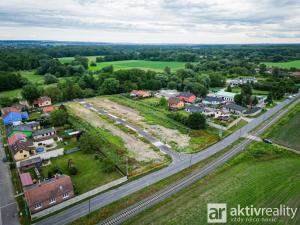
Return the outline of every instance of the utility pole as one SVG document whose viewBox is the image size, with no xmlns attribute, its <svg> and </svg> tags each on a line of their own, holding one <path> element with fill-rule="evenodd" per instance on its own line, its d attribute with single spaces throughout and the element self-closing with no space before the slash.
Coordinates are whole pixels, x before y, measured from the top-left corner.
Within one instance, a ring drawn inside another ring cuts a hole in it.
<svg viewBox="0 0 300 225">
<path fill-rule="evenodd" d="M 194 155 L 190 154 L 190 168 L 192 164 L 192 156 Z"/>
<path fill-rule="evenodd" d="M 89 199 L 89 214 L 91 212 L 90 201 L 92 199 Z"/>
</svg>

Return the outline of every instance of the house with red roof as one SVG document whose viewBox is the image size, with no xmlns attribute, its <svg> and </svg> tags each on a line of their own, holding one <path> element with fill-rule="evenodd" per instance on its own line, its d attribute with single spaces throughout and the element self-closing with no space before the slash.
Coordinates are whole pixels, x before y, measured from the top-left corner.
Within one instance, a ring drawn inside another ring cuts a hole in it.
<svg viewBox="0 0 300 225">
<path fill-rule="evenodd" d="M 43 113 L 47 114 L 53 111 L 54 111 L 54 107 L 52 106 L 45 106 L 47 107 L 43 107 L 42 112 L 43 110 Z"/>
<path fill-rule="evenodd" d="M 27 187 L 24 187 L 24 193 L 26 201 L 29 209 L 32 214 L 41 211 L 54 205 L 58 204 L 71 198 L 74 196 L 73 185 L 70 177 L 66 175 L 56 175 L 55 178 L 43 181 L 43 182 L 31 185 Z"/>
<path fill-rule="evenodd" d="M 34 107 L 43 107 L 50 106 L 52 105 L 51 98 L 47 96 L 43 96 L 39 98 L 34 101 L 33 104 Z"/>
<path fill-rule="evenodd" d="M 147 91 L 139 90 L 133 90 L 132 92 L 131 90 L 130 96 L 135 97 L 142 98 L 151 97 L 151 92 Z"/>
<path fill-rule="evenodd" d="M 183 101 L 188 103 L 192 103 L 195 102 L 196 98 L 197 97 L 193 94 L 189 92 L 183 92 L 178 95 L 179 99 Z"/>
<path fill-rule="evenodd" d="M 13 145 L 19 140 L 26 140 L 26 135 L 22 133 L 16 133 L 12 135 L 8 138 L 8 143 L 9 145 Z"/>
<path fill-rule="evenodd" d="M 28 186 L 33 184 L 33 182 L 31 176 L 29 172 L 25 172 L 27 173 L 21 173 L 19 174 L 21 182 L 23 187 Z"/>
</svg>

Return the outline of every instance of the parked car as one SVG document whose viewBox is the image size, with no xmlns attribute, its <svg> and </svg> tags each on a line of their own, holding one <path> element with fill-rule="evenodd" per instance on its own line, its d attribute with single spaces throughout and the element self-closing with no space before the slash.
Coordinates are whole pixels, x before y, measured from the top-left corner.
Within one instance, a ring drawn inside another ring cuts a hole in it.
<svg viewBox="0 0 300 225">
<path fill-rule="evenodd" d="M 272 140 L 268 139 L 263 139 L 264 142 L 268 144 L 272 144 Z"/>
</svg>

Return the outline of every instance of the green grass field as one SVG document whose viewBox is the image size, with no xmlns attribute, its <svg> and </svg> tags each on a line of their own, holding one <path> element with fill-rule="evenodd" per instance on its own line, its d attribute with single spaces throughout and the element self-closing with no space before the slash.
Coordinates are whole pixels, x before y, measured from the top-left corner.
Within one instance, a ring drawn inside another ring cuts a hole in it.
<svg viewBox="0 0 300 225">
<path fill-rule="evenodd" d="M 186 63 L 184 62 L 174 62 L 154 61 L 134 60 L 123 60 L 125 61 L 121 61 L 107 62 L 97 63 L 97 66 L 88 68 L 92 71 L 95 71 L 100 70 L 104 67 L 106 66 L 113 65 L 114 69 L 114 70 L 127 69 L 132 69 L 134 68 L 146 70 L 163 71 L 163 70 L 166 66 L 170 67 L 172 71 L 180 69 L 184 67 Z"/>
<path fill-rule="evenodd" d="M 212 174 L 188 187 L 164 201 L 147 210 L 125 223 L 131 225 L 136 224 L 140 225 L 145 224 L 165 225 L 172 224 L 207 224 L 207 203 L 227 203 L 227 207 L 236 207 L 238 203 L 243 206 L 266 207 L 279 207 L 280 204 L 287 204 L 289 207 L 300 208 L 300 173 L 299 169 L 300 165 L 300 158 L 299 156 L 274 146 L 261 143 L 254 143 L 246 151 L 235 158 Z M 286 221 L 285 217 L 273 224 L 300 224 L 300 215 L 298 212 L 293 220 Z M 226 224 L 264 224 L 260 222 L 240 223 L 230 222 L 230 215 Z"/>
<path fill-rule="evenodd" d="M 70 158 L 78 170 L 78 174 L 74 176 L 71 176 L 72 181 L 76 188 L 79 194 L 81 194 L 92 189 L 110 182 L 116 179 L 121 178 L 121 175 L 117 172 L 105 173 L 102 168 L 102 163 L 98 160 L 95 159 L 93 154 L 85 154 L 80 151 L 78 152 L 58 157 L 54 159 L 51 159 L 51 165 L 43 168 L 42 172 L 44 177 L 47 177 L 48 173 L 52 168 L 56 166 L 60 168 L 63 173 L 70 175 L 68 169 L 68 161 Z"/>
<path fill-rule="evenodd" d="M 135 68 L 147 70 L 162 71 L 167 66 L 171 68 L 171 70 L 177 70 L 185 67 L 185 62 L 157 61 L 134 60 L 123 60 L 121 61 L 105 62 L 97 63 L 97 66 L 93 67 L 90 66 L 89 69 L 91 71 L 96 71 L 100 70 L 104 67 L 108 66 L 113 65 L 114 69 L 114 70 L 127 69 L 131 69 Z M 64 58 L 59 58 L 60 63 L 70 63 L 73 59 L 74 61 L 74 57 L 62 57 Z M 94 62 L 96 62 L 96 57 L 100 57 L 98 56 L 87 56 L 88 60 L 89 58 L 89 63 Z"/>
<path fill-rule="evenodd" d="M 300 69 L 300 60 L 294 60 L 296 61 L 284 62 L 277 62 L 279 63 L 275 62 L 277 63 L 269 62 L 263 62 L 263 64 L 264 64 L 268 67 L 277 67 L 287 69 L 293 68 L 292 67 Z"/>
<path fill-rule="evenodd" d="M 268 95 L 269 92 L 268 91 L 264 91 L 253 89 L 253 94 L 256 95 Z M 232 92 L 236 93 L 240 93 L 241 92 L 241 88 L 239 87 L 234 87 L 236 88 L 232 88 Z"/>
<path fill-rule="evenodd" d="M 286 115 L 282 118 L 280 120 L 277 124 L 275 124 L 271 130 L 265 134 L 265 137 L 269 138 L 273 140 L 277 143 L 284 146 L 300 151 L 300 128 L 299 130 L 300 124 L 300 105 L 298 105 L 293 109 Z"/>
<path fill-rule="evenodd" d="M 29 80 L 30 82 L 40 84 L 38 85 L 44 84 L 44 76 L 35 74 L 35 71 L 19 71 L 20 75 L 25 78 Z"/>
</svg>

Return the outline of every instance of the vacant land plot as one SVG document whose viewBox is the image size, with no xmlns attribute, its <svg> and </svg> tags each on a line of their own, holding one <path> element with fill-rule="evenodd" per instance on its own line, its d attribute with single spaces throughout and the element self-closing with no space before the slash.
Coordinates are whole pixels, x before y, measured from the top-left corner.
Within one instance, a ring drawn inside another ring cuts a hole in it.
<svg viewBox="0 0 300 225">
<path fill-rule="evenodd" d="M 210 128 L 200 131 L 192 131 L 187 127 L 175 121 L 166 115 L 170 112 L 165 108 L 157 106 L 153 106 L 152 103 L 155 103 L 156 99 L 135 100 L 119 95 L 109 96 L 89 99 L 88 101 L 97 106 L 103 108 L 112 113 L 124 118 L 129 121 L 144 128 L 162 141 L 169 144 L 178 151 L 183 152 L 197 152 L 214 143 L 219 140 L 218 130 Z"/>
<path fill-rule="evenodd" d="M 100 127 L 111 132 L 111 134 L 117 137 L 121 138 L 125 145 L 125 147 L 130 151 L 132 157 L 139 161 L 149 162 L 153 160 L 157 160 L 158 161 L 162 160 L 162 156 L 156 152 L 151 148 L 150 144 L 144 142 L 133 135 L 127 133 L 111 123 L 110 123 L 104 119 L 102 119 L 99 115 L 92 111 L 84 107 L 78 103 L 68 103 L 68 107 L 79 117 L 86 121 L 95 127 Z"/>
<path fill-rule="evenodd" d="M 300 69 L 300 60 L 294 60 L 296 61 L 284 62 L 275 62 L 277 63 L 271 62 L 264 62 L 263 64 L 267 65 L 267 67 L 276 67 L 288 69 L 292 68 L 292 67 Z"/>
<path fill-rule="evenodd" d="M 227 207 L 236 207 L 239 203 L 243 207 L 252 205 L 255 207 L 279 207 L 280 204 L 284 204 L 290 207 L 296 208 L 300 208 L 300 173 L 299 169 L 300 163 L 300 158 L 299 156 L 274 146 L 261 143 L 255 143 L 250 146 L 247 151 L 232 160 L 226 165 L 217 170 L 216 172 L 188 187 L 159 204 L 142 213 L 125 224 L 161 224 L 165 225 L 170 224 L 207 224 L 207 203 L 227 203 Z M 300 215 L 298 212 L 294 219 L 289 221 L 287 217 L 280 217 L 276 224 L 299 224 L 300 220 Z M 226 224 L 238 224 L 235 222 L 231 222 L 230 214 Z M 248 223 L 244 221 L 242 224 L 263 224 L 260 222 L 254 222 Z"/>
<path fill-rule="evenodd" d="M 190 139 L 188 135 L 180 133 L 177 129 L 173 129 L 163 126 L 155 121 L 150 122 L 145 119 L 135 108 L 131 108 L 127 106 L 119 104 L 113 101 L 107 99 L 107 98 L 98 97 L 87 100 L 96 106 L 100 107 L 110 112 L 126 119 L 144 128 L 154 135 L 161 138 L 164 141 L 171 144 L 174 143 L 180 148 L 188 146 Z M 159 118 L 154 119 L 159 121 Z M 147 109 L 150 110 L 152 109 Z"/>
<path fill-rule="evenodd" d="M 299 130 L 300 124 L 300 105 L 298 105 L 293 109 L 286 115 L 276 124 L 275 124 L 269 132 L 264 135 L 268 138 L 270 138 L 273 140 L 277 143 L 284 146 L 300 151 L 300 128 Z"/>
<path fill-rule="evenodd" d="M 67 174 L 71 176 L 72 181 L 75 186 L 76 190 L 80 194 L 81 194 L 99 186 L 103 185 L 117 179 L 123 177 L 118 171 L 110 172 L 104 172 L 104 167 L 99 159 L 95 159 L 94 154 L 85 154 L 80 151 L 74 153 L 55 158 L 56 159 L 51 159 L 51 165 L 42 168 L 42 172 L 44 177 L 48 177 L 48 172 L 52 170 L 53 168 L 58 167 L 63 174 Z M 70 175 L 68 167 L 68 161 L 71 160 L 78 170 L 78 174 L 74 175 Z"/>
</svg>

